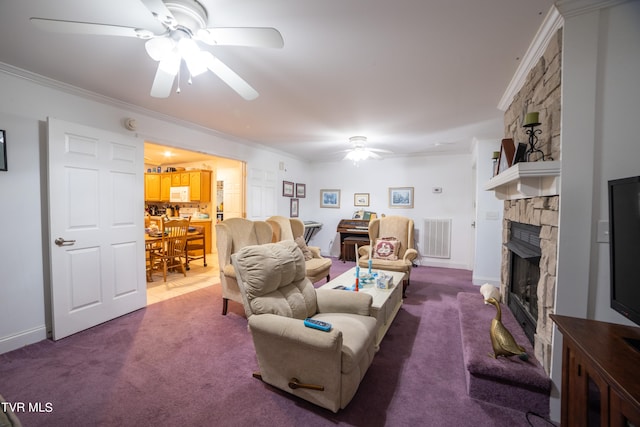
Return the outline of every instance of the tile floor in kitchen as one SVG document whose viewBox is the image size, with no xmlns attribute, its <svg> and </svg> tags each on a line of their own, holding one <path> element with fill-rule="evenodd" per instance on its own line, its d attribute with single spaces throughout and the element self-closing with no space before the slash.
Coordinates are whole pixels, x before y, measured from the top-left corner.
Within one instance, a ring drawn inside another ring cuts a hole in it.
<svg viewBox="0 0 640 427">
<path fill-rule="evenodd" d="M 155 272 L 152 277 L 153 281 L 147 283 L 147 305 L 149 305 L 183 294 L 204 288 L 210 286 L 220 284 L 218 264 L 216 254 L 207 254 L 207 267 L 204 267 L 202 259 L 192 261 L 189 263 L 190 267 L 186 277 L 180 272 L 175 272 L 169 271 L 167 274 L 167 281 L 164 283 L 162 272 Z"/>
</svg>

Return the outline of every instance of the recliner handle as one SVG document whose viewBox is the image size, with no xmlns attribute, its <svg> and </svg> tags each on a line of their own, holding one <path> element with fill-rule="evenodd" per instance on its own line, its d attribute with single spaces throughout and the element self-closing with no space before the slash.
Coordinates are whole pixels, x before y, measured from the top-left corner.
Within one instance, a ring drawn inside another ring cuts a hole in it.
<svg viewBox="0 0 640 427">
<path fill-rule="evenodd" d="M 289 381 L 288 386 L 292 389 L 303 388 L 315 390 L 320 391 L 324 391 L 324 386 L 320 385 L 312 384 L 300 383 L 298 379 L 296 378 L 291 378 Z"/>
</svg>

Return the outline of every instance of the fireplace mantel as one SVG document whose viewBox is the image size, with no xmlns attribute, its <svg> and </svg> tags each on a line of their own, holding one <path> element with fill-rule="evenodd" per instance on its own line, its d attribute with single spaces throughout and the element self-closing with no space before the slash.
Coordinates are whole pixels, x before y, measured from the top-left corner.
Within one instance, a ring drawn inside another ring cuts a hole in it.
<svg viewBox="0 0 640 427">
<path fill-rule="evenodd" d="M 511 200 L 544 196 L 549 196 L 558 195 L 560 190 L 560 183 L 561 161 L 539 161 L 537 162 L 520 162 L 497 175 L 490 180 L 485 184 L 484 189 L 488 191 L 494 191 L 497 198 L 501 200 Z"/>
</svg>

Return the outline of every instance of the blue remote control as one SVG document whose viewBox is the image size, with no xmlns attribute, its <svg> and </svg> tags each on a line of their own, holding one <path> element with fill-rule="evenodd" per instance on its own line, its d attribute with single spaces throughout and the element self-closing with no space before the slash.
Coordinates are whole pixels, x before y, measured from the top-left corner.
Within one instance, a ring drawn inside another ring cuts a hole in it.
<svg viewBox="0 0 640 427">
<path fill-rule="evenodd" d="M 306 318 L 304 321 L 304 326 L 327 332 L 331 330 L 331 324 L 329 323 L 310 318 Z"/>
</svg>

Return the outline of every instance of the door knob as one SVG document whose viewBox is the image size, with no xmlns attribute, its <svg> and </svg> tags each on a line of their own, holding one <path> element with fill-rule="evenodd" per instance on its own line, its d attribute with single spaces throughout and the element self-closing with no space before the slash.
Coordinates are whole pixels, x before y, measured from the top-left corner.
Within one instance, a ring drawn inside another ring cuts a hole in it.
<svg viewBox="0 0 640 427">
<path fill-rule="evenodd" d="M 68 246 L 72 245 L 77 241 L 73 240 L 66 240 L 60 237 L 56 239 L 55 239 L 54 243 L 58 246 Z"/>
</svg>

